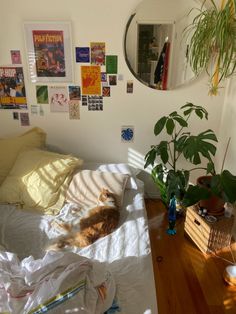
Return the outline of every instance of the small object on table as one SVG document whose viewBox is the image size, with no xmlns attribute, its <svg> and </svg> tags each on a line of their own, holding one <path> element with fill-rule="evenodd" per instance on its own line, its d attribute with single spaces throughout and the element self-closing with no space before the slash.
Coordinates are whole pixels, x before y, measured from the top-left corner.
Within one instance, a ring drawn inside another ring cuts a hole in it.
<svg viewBox="0 0 236 314">
<path fill-rule="evenodd" d="M 167 230 L 167 233 L 170 235 L 175 235 L 176 233 L 175 227 L 176 217 L 176 199 L 174 195 L 172 195 L 170 201 L 168 209 L 168 216 L 169 226 Z"/>
<path fill-rule="evenodd" d="M 231 266 L 227 266 L 223 274 L 223 277 L 226 282 L 230 285 L 236 286 L 236 265 L 229 265 Z"/>
</svg>

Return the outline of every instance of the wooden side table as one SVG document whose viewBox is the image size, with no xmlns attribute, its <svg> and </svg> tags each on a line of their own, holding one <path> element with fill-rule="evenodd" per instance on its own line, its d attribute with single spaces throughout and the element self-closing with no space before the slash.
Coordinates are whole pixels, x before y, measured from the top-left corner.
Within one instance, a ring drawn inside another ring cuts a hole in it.
<svg viewBox="0 0 236 314">
<path fill-rule="evenodd" d="M 229 218 L 224 216 L 217 217 L 217 221 L 212 223 L 208 222 L 205 218 L 200 216 L 196 206 L 192 206 L 187 208 L 186 218 L 185 220 L 184 229 L 187 234 L 191 238 L 201 251 L 205 253 L 209 253 L 214 252 L 230 245 L 232 233 L 232 229 L 234 221 L 234 215 Z"/>
</svg>

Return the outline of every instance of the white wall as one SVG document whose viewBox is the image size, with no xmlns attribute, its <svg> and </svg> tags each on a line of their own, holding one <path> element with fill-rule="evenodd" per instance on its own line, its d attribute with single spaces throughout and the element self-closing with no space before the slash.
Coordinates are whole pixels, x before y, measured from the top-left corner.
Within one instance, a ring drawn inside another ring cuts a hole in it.
<svg viewBox="0 0 236 314">
<path fill-rule="evenodd" d="M 72 22 L 72 31 L 73 51 L 75 46 L 87 46 L 92 41 L 105 41 L 108 54 L 117 54 L 119 59 L 119 73 L 124 75 L 124 81 L 118 82 L 118 86 L 111 88 L 111 98 L 104 99 L 104 112 L 89 112 L 86 108 L 81 106 L 81 120 L 69 120 L 67 113 L 51 113 L 48 105 L 44 105 L 45 113 L 43 117 L 30 115 L 31 125 L 43 128 L 48 134 L 48 143 L 70 153 L 75 154 L 88 161 L 113 162 L 125 162 L 130 161 L 131 156 L 139 160 L 142 168 L 142 159 L 156 139 L 153 133 L 153 127 L 158 118 L 169 113 L 189 101 L 206 107 L 209 112 L 209 123 L 202 122 L 196 119 L 191 126 L 192 130 L 197 131 L 212 127 L 218 134 L 224 94 L 223 88 L 220 96 L 212 98 L 208 96 L 208 84 L 207 79 L 204 75 L 193 83 L 175 90 L 162 92 L 150 89 L 143 85 L 133 77 L 129 71 L 124 59 L 123 48 L 123 42 L 125 26 L 130 15 L 140 0 L 117 1 L 105 0 L 96 1 L 92 0 L 83 1 L 79 0 L 45 0 L 37 1 L 27 0 L 15 1 L 1 0 L 0 39 L 0 65 L 10 64 L 10 49 L 21 49 L 25 75 L 28 104 L 36 104 L 35 87 L 28 79 L 28 75 L 22 25 L 23 21 L 51 20 Z M 14 135 L 26 131 L 29 127 L 21 127 L 18 121 L 12 119 L 12 111 L 3 109 L 0 113 L 0 137 Z M 120 129 L 122 125 L 133 125 L 135 129 L 135 138 L 134 143 L 128 144 L 121 143 L 120 136 Z M 134 94 L 126 94 L 126 81 L 132 78 L 134 82 Z M 80 85 L 80 68 L 79 64 L 74 63 L 75 77 L 75 83 Z M 148 182 L 147 187 L 151 195 L 155 190 L 151 190 Z"/>
<path fill-rule="evenodd" d="M 236 79 L 233 78 L 228 81 L 226 92 L 226 95 L 224 103 L 220 126 L 219 135 L 219 141 L 217 153 L 216 158 L 217 167 L 217 171 L 221 170 L 224 157 L 227 145 L 228 139 L 231 138 L 230 142 L 225 161 L 224 168 L 225 169 L 229 170 L 232 174 L 236 175 L 236 105 L 235 107 L 236 99 Z M 236 221 L 235 219 L 234 232 L 234 236 L 236 239 Z M 235 209 L 235 217 L 236 215 L 236 207 Z"/>
</svg>

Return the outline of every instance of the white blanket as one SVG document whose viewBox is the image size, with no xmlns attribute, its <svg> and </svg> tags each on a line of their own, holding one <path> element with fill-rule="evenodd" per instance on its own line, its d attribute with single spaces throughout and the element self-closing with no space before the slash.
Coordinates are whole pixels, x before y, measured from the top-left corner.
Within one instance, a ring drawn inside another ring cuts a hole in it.
<svg viewBox="0 0 236 314">
<path fill-rule="evenodd" d="M 31 257 L 26 258 L 20 263 L 15 254 L 4 252 L 0 252 L 0 313 L 4 312 L 21 314 L 32 313 L 39 314 L 50 310 L 50 313 L 62 313 L 74 311 L 83 314 L 101 314 L 111 306 L 115 295 L 115 285 L 112 277 L 109 272 L 100 273 L 98 277 L 93 269 L 91 261 L 86 258 L 73 253 L 55 252 L 51 251 L 46 253 L 43 259 L 35 260 Z M 102 278 L 99 284 L 95 284 L 94 277 Z"/>
<path fill-rule="evenodd" d="M 142 190 L 126 190 L 124 200 L 119 227 L 111 234 L 101 239 L 97 240 L 94 244 L 82 249 L 74 248 L 64 250 L 74 252 L 86 257 L 93 261 L 96 273 L 103 273 L 106 268 L 113 274 L 117 288 L 116 298 L 121 310 L 119 314 L 157 314 L 155 285 L 154 281 L 149 238 L 146 214 Z M 0 206 L 0 229 L 2 232 L 0 243 L 5 246 L 7 250 L 12 250 L 21 258 L 32 255 L 36 258 L 42 258 L 45 253 L 44 248 L 60 234 L 58 230 L 54 228 L 52 222 L 56 217 L 41 216 L 18 211 L 10 206 Z M 60 214 L 56 218 L 57 220 L 74 221 L 78 220 L 78 216 L 74 215 L 72 205 L 69 204 L 64 206 Z"/>
</svg>

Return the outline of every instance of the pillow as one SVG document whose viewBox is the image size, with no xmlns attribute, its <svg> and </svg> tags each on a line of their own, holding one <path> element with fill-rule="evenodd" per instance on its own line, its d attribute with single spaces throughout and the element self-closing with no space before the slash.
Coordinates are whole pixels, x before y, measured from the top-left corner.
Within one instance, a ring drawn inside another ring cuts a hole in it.
<svg viewBox="0 0 236 314">
<path fill-rule="evenodd" d="M 81 160 L 69 155 L 64 155 L 35 149 L 33 150 L 25 151 L 19 154 L 13 167 L 9 174 L 0 187 L 0 202 L 15 203 L 20 203 L 23 208 L 37 210 L 49 214 L 57 214 L 63 205 L 67 188 L 73 172 L 76 167 L 82 164 L 82 160 Z"/>
<path fill-rule="evenodd" d="M 39 148 L 43 148 L 45 145 L 46 137 L 46 133 L 39 128 L 34 128 L 18 137 L 13 137 L 5 139 L 0 139 L 0 186 L 10 171 L 20 151 L 27 149 Z"/>
<path fill-rule="evenodd" d="M 140 170 L 129 165 L 124 163 L 120 163 L 118 164 L 104 164 L 99 166 L 98 169 L 99 170 L 103 172 L 107 172 L 118 173 L 128 174 L 129 176 L 126 187 L 128 189 L 133 189 L 137 190 L 139 188 L 135 179 L 136 175 L 140 172 Z"/>
<path fill-rule="evenodd" d="M 102 188 L 106 188 L 113 193 L 114 193 L 118 206 L 121 207 L 123 202 L 123 196 L 128 176 L 124 174 L 118 173 L 103 172 L 90 170 L 83 170 L 74 175 L 68 189 L 66 199 L 69 202 L 77 204 L 83 207 L 90 207 L 96 205 L 98 201 L 97 200 Z"/>
</svg>

